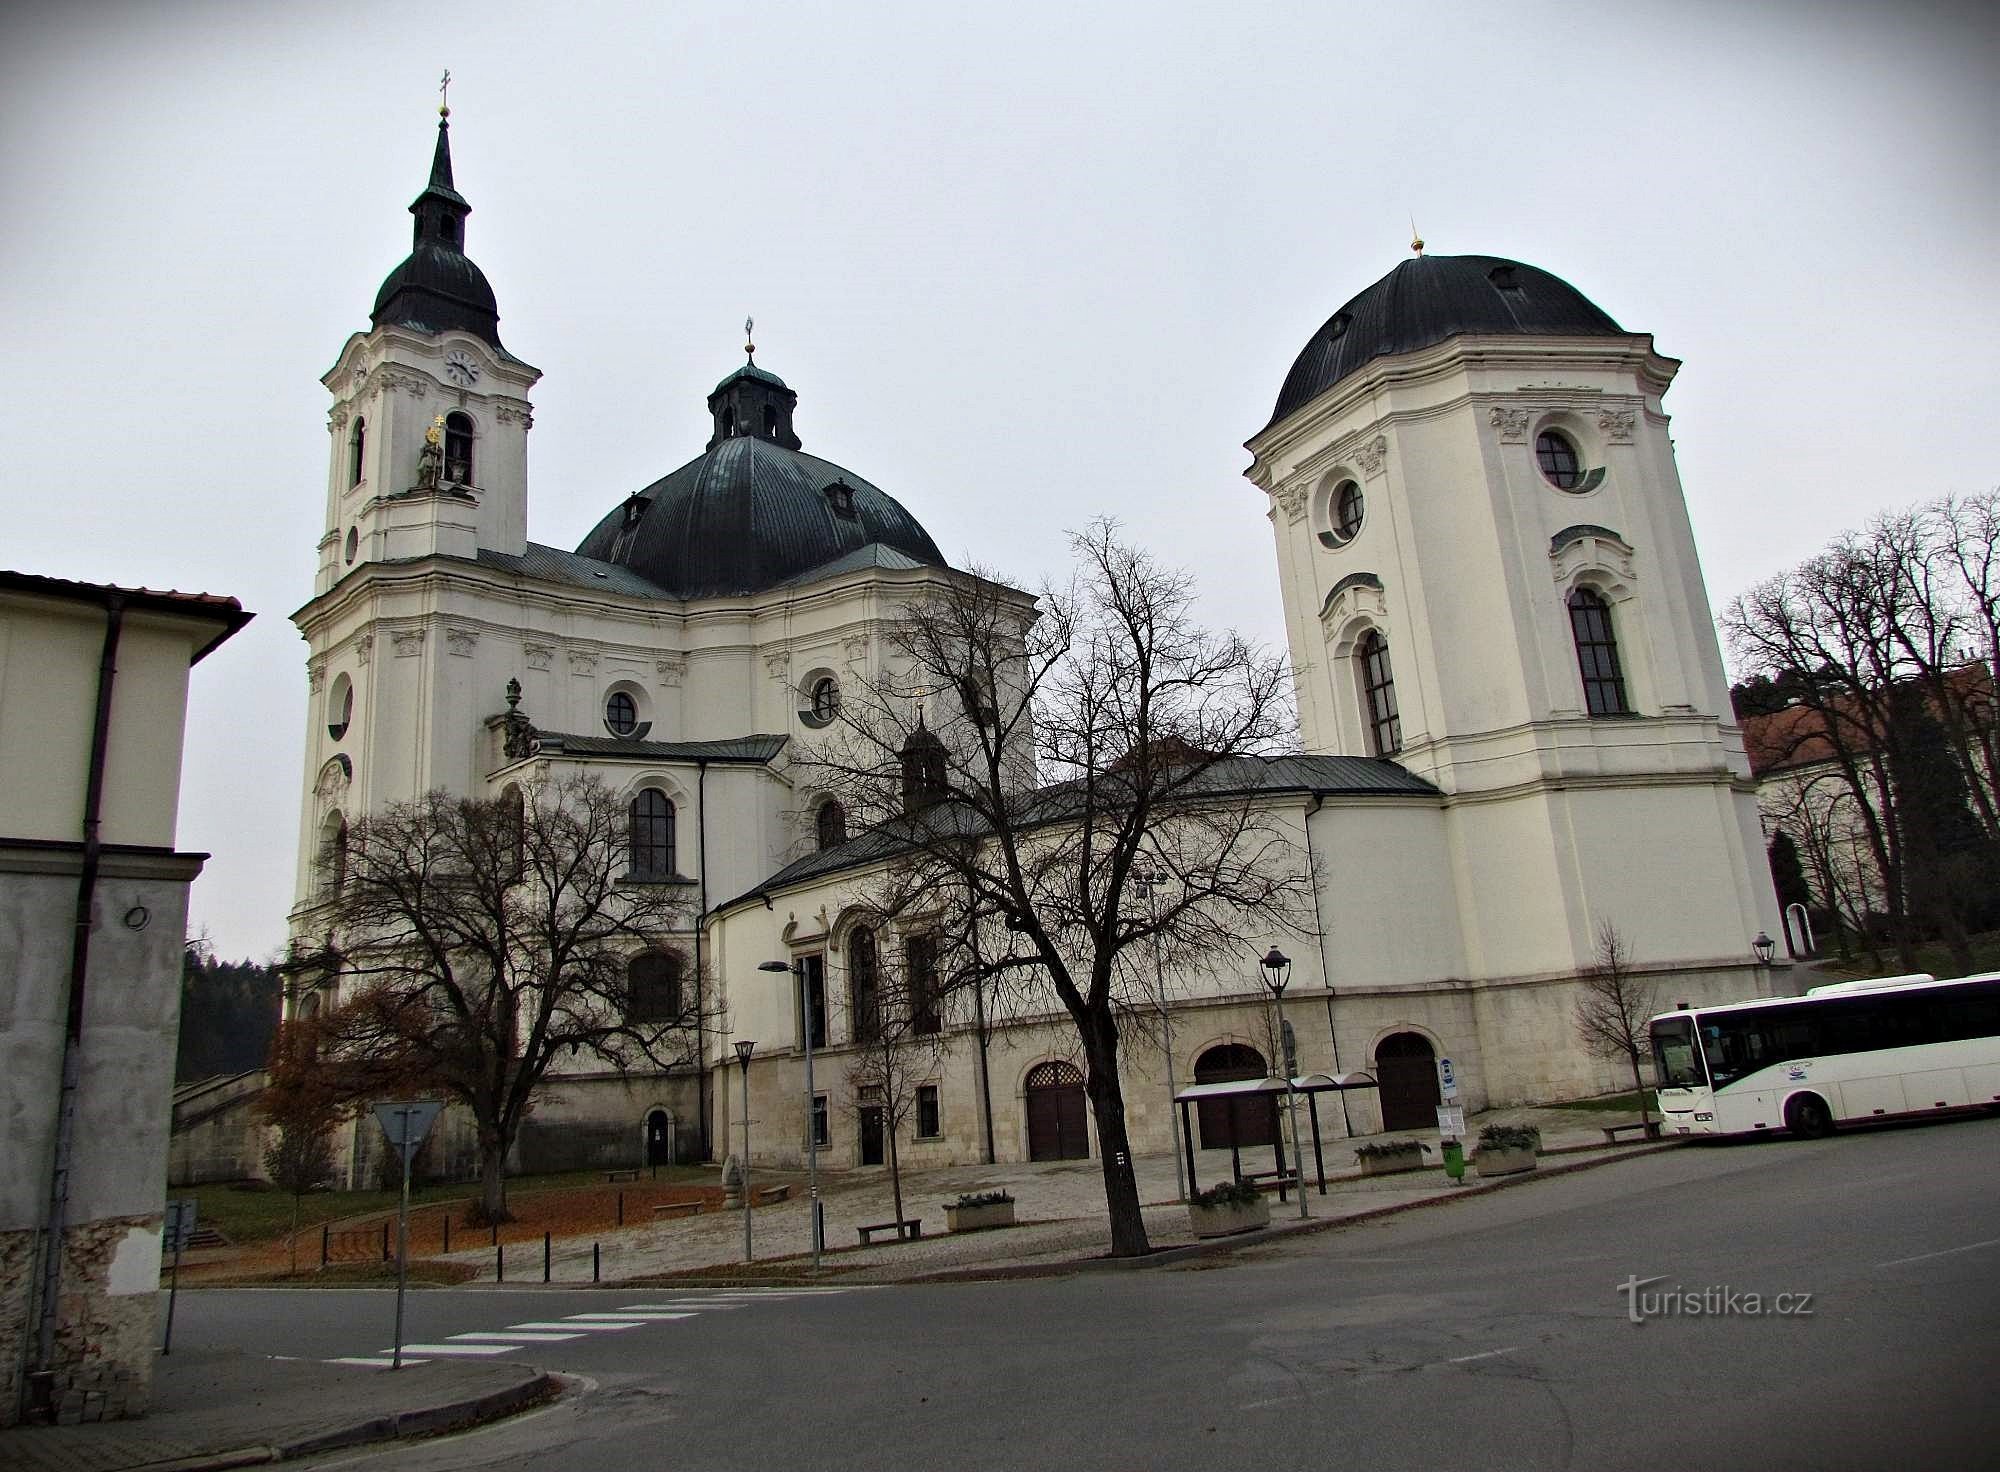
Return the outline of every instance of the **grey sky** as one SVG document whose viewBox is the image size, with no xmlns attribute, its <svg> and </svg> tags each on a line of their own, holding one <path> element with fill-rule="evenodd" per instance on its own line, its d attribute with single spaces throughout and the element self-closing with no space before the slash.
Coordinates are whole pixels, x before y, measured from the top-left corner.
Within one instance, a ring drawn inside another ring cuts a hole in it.
<svg viewBox="0 0 2000 1472">
<path fill-rule="evenodd" d="M 853 468 L 910 506 L 948 554 L 1031 584 L 1064 567 L 1063 530 L 1103 512 L 1200 577 L 1208 617 L 1281 641 L 1270 534 L 1240 443 L 1264 424 L 1292 357 L 1329 313 L 1404 257 L 1412 214 L 1433 252 L 1506 254 L 1553 270 L 1686 366 L 1667 400 L 1711 597 L 1718 603 L 1888 504 L 1992 485 L 2000 29 L 1981 8 L 1914 5 L 1156 5 L 540 6 L 476 4 L 10 6 L 0 24 L 0 397 L 6 464 L 0 566 L 45 574 L 234 594 L 260 617 L 194 675 L 180 845 L 214 852 L 192 914 L 229 956 L 273 951 L 291 898 L 305 696 L 303 646 L 286 619 L 309 596 L 328 451 L 322 374 L 403 254 L 430 153 L 437 73 L 450 66 L 457 184 L 473 205 L 467 248 L 496 286 L 508 348 L 544 369 L 531 452 L 531 537 L 569 547 L 618 499 L 700 451 L 706 391 L 739 361 L 742 317 L 755 313 L 760 360 L 797 388 L 805 448 Z"/>
</svg>

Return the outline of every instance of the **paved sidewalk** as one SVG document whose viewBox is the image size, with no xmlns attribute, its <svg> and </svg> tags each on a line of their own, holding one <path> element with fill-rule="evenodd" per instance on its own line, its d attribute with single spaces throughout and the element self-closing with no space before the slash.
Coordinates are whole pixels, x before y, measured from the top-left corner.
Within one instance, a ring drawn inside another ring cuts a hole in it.
<svg viewBox="0 0 2000 1472">
<path fill-rule="evenodd" d="M 10 1472 L 169 1472 L 249 1466 L 401 1437 L 420 1436 L 500 1419 L 555 1393 L 555 1379 L 519 1362 L 430 1361 L 396 1371 L 233 1353 L 178 1352 L 160 1359 L 155 1370 L 153 1408 L 144 1418 L 77 1426 L 14 1428 L 0 1432 L 0 1467 Z"/>
<path fill-rule="evenodd" d="M 903 1215 L 923 1222 L 922 1240 L 858 1246 L 858 1226 L 891 1220 L 895 1211 L 887 1169 L 823 1170 L 820 1184 L 826 1207 L 825 1271 L 855 1282 L 905 1281 L 981 1269 L 1002 1273 L 1049 1269 L 1107 1255 L 1110 1247 L 1099 1161 L 1076 1161 L 963 1166 L 903 1172 Z M 743 1264 L 743 1217 L 737 1210 L 679 1217 L 554 1244 L 549 1275 L 554 1283 L 590 1283 L 595 1268 L 605 1283 L 691 1274 L 714 1276 L 738 1268 L 745 1277 L 780 1277 L 800 1272 L 809 1242 L 803 1172 L 753 1171 L 753 1186 L 792 1183 L 792 1199 L 753 1212 L 753 1264 Z M 1453 1187 L 1442 1171 L 1435 1130 L 1398 1132 L 1393 1136 L 1338 1138 L 1338 1107 L 1322 1114 L 1326 1196 L 1312 1188 L 1307 1210 L 1318 1221 L 1367 1215 L 1491 1187 L 1468 1170 L 1465 1185 Z M 1472 1123 L 1531 1123 L 1542 1131 L 1545 1156 L 1541 1172 L 1644 1154 L 1643 1142 L 1606 1146 L 1600 1128 L 1624 1116 L 1583 1110 L 1519 1109 L 1490 1112 Z M 1178 1199 L 1174 1159 L 1164 1154 L 1134 1160 L 1149 1237 L 1156 1249 L 1190 1246 L 1195 1240 Z M 943 1205 L 963 1193 L 998 1189 L 1014 1194 L 1019 1226 L 954 1236 L 947 1231 Z M 1353 1151 L 1360 1144 L 1388 1138 L 1422 1140 L 1432 1148 L 1423 1171 L 1362 1179 Z M 509 1285 L 542 1282 L 541 1244 L 511 1246 L 505 1258 Z M 1197 1151 L 1196 1181 L 1205 1187 L 1230 1178 L 1230 1151 Z M 492 1282 L 496 1271 L 492 1248 L 452 1254 Z M 1270 1170 L 1274 1159 L 1268 1146 L 1243 1150 L 1244 1171 Z M 1272 1197 L 1274 1231 L 1296 1217 L 1296 1200 L 1281 1203 Z M 1315 1179 L 1310 1139 L 1305 1142 L 1309 1179 Z"/>
</svg>

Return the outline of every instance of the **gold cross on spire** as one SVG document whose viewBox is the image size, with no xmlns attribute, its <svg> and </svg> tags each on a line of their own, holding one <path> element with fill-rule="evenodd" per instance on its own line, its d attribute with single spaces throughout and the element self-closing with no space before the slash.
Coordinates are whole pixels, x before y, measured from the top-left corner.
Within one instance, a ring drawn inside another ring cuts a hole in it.
<svg viewBox="0 0 2000 1472">
<path fill-rule="evenodd" d="M 441 117 L 449 117 L 448 96 L 448 89 L 451 79 L 451 75 L 448 68 L 443 71 L 440 82 L 440 103 L 439 112 Z"/>
</svg>

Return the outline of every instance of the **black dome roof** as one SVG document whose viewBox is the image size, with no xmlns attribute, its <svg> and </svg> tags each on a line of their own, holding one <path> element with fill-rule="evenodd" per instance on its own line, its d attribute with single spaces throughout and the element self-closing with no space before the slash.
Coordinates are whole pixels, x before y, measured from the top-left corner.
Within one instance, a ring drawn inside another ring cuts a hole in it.
<svg viewBox="0 0 2000 1472">
<path fill-rule="evenodd" d="M 1376 358 L 1422 349 L 1461 334 L 1624 335 L 1617 323 L 1570 284 L 1539 268 L 1495 256 L 1417 256 L 1407 260 L 1348 302 L 1315 333 L 1288 373 L 1270 422 L 1274 424 Z"/>
<path fill-rule="evenodd" d="M 495 295 L 482 270 L 464 254 L 464 225 L 472 207 L 454 188 L 447 121 L 440 117 L 430 182 L 409 208 L 415 218 L 412 253 L 387 276 L 378 292 L 370 319 L 375 328 L 389 323 L 432 334 L 455 328 L 471 333 L 506 356 L 498 334 L 498 313 Z"/>
<path fill-rule="evenodd" d="M 717 429 L 705 453 L 632 496 L 602 519 L 577 547 L 577 554 L 625 566 L 679 598 L 762 592 L 870 547 L 888 549 L 872 566 L 947 565 L 932 539 L 898 501 L 854 473 L 800 450 L 790 416 L 797 396 L 768 371 L 748 366 L 729 376 L 709 398 Z"/>
</svg>

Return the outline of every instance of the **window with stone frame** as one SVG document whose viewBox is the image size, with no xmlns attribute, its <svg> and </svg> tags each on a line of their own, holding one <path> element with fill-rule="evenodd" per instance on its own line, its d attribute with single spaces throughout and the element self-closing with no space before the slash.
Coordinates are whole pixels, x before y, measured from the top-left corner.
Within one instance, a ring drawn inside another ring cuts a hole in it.
<svg viewBox="0 0 2000 1472">
<path fill-rule="evenodd" d="M 676 871 L 675 806 L 665 793 L 654 787 L 639 792 L 630 806 L 629 850 L 632 876 L 643 879 L 662 879 L 674 876 Z"/>
<path fill-rule="evenodd" d="M 1364 703 L 1370 753 L 1379 757 L 1393 756 L 1401 749 L 1400 719 L 1387 643 L 1378 630 L 1369 629 L 1354 652 Z"/>
<path fill-rule="evenodd" d="M 682 983 L 681 958 L 671 951 L 648 951 L 632 957 L 628 964 L 627 1020 L 636 1023 L 666 1024 L 679 1021 L 682 1014 Z"/>
<path fill-rule="evenodd" d="M 935 1083 L 918 1086 L 916 1094 L 916 1109 L 915 1134 L 918 1139 L 933 1139 L 941 1136 L 941 1116 L 939 1088 Z"/>
<path fill-rule="evenodd" d="M 1575 590 L 1567 601 L 1588 714 L 1594 717 L 1631 714 L 1610 606 L 1599 592 L 1587 586 Z"/>
<path fill-rule="evenodd" d="M 880 1000 L 877 941 L 874 931 L 862 926 L 853 932 L 847 943 L 847 960 L 852 1041 L 859 1043 L 874 1041 L 880 1035 Z"/>
<path fill-rule="evenodd" d="M 934 1034 L 941 1030 L 938 966 L 938 942 L 935 936 L 926 934 L 908 937 L 905 944 L 905 961 L 909 1000 L 911 1032 L 915 1034 Z"/>
</svg>

